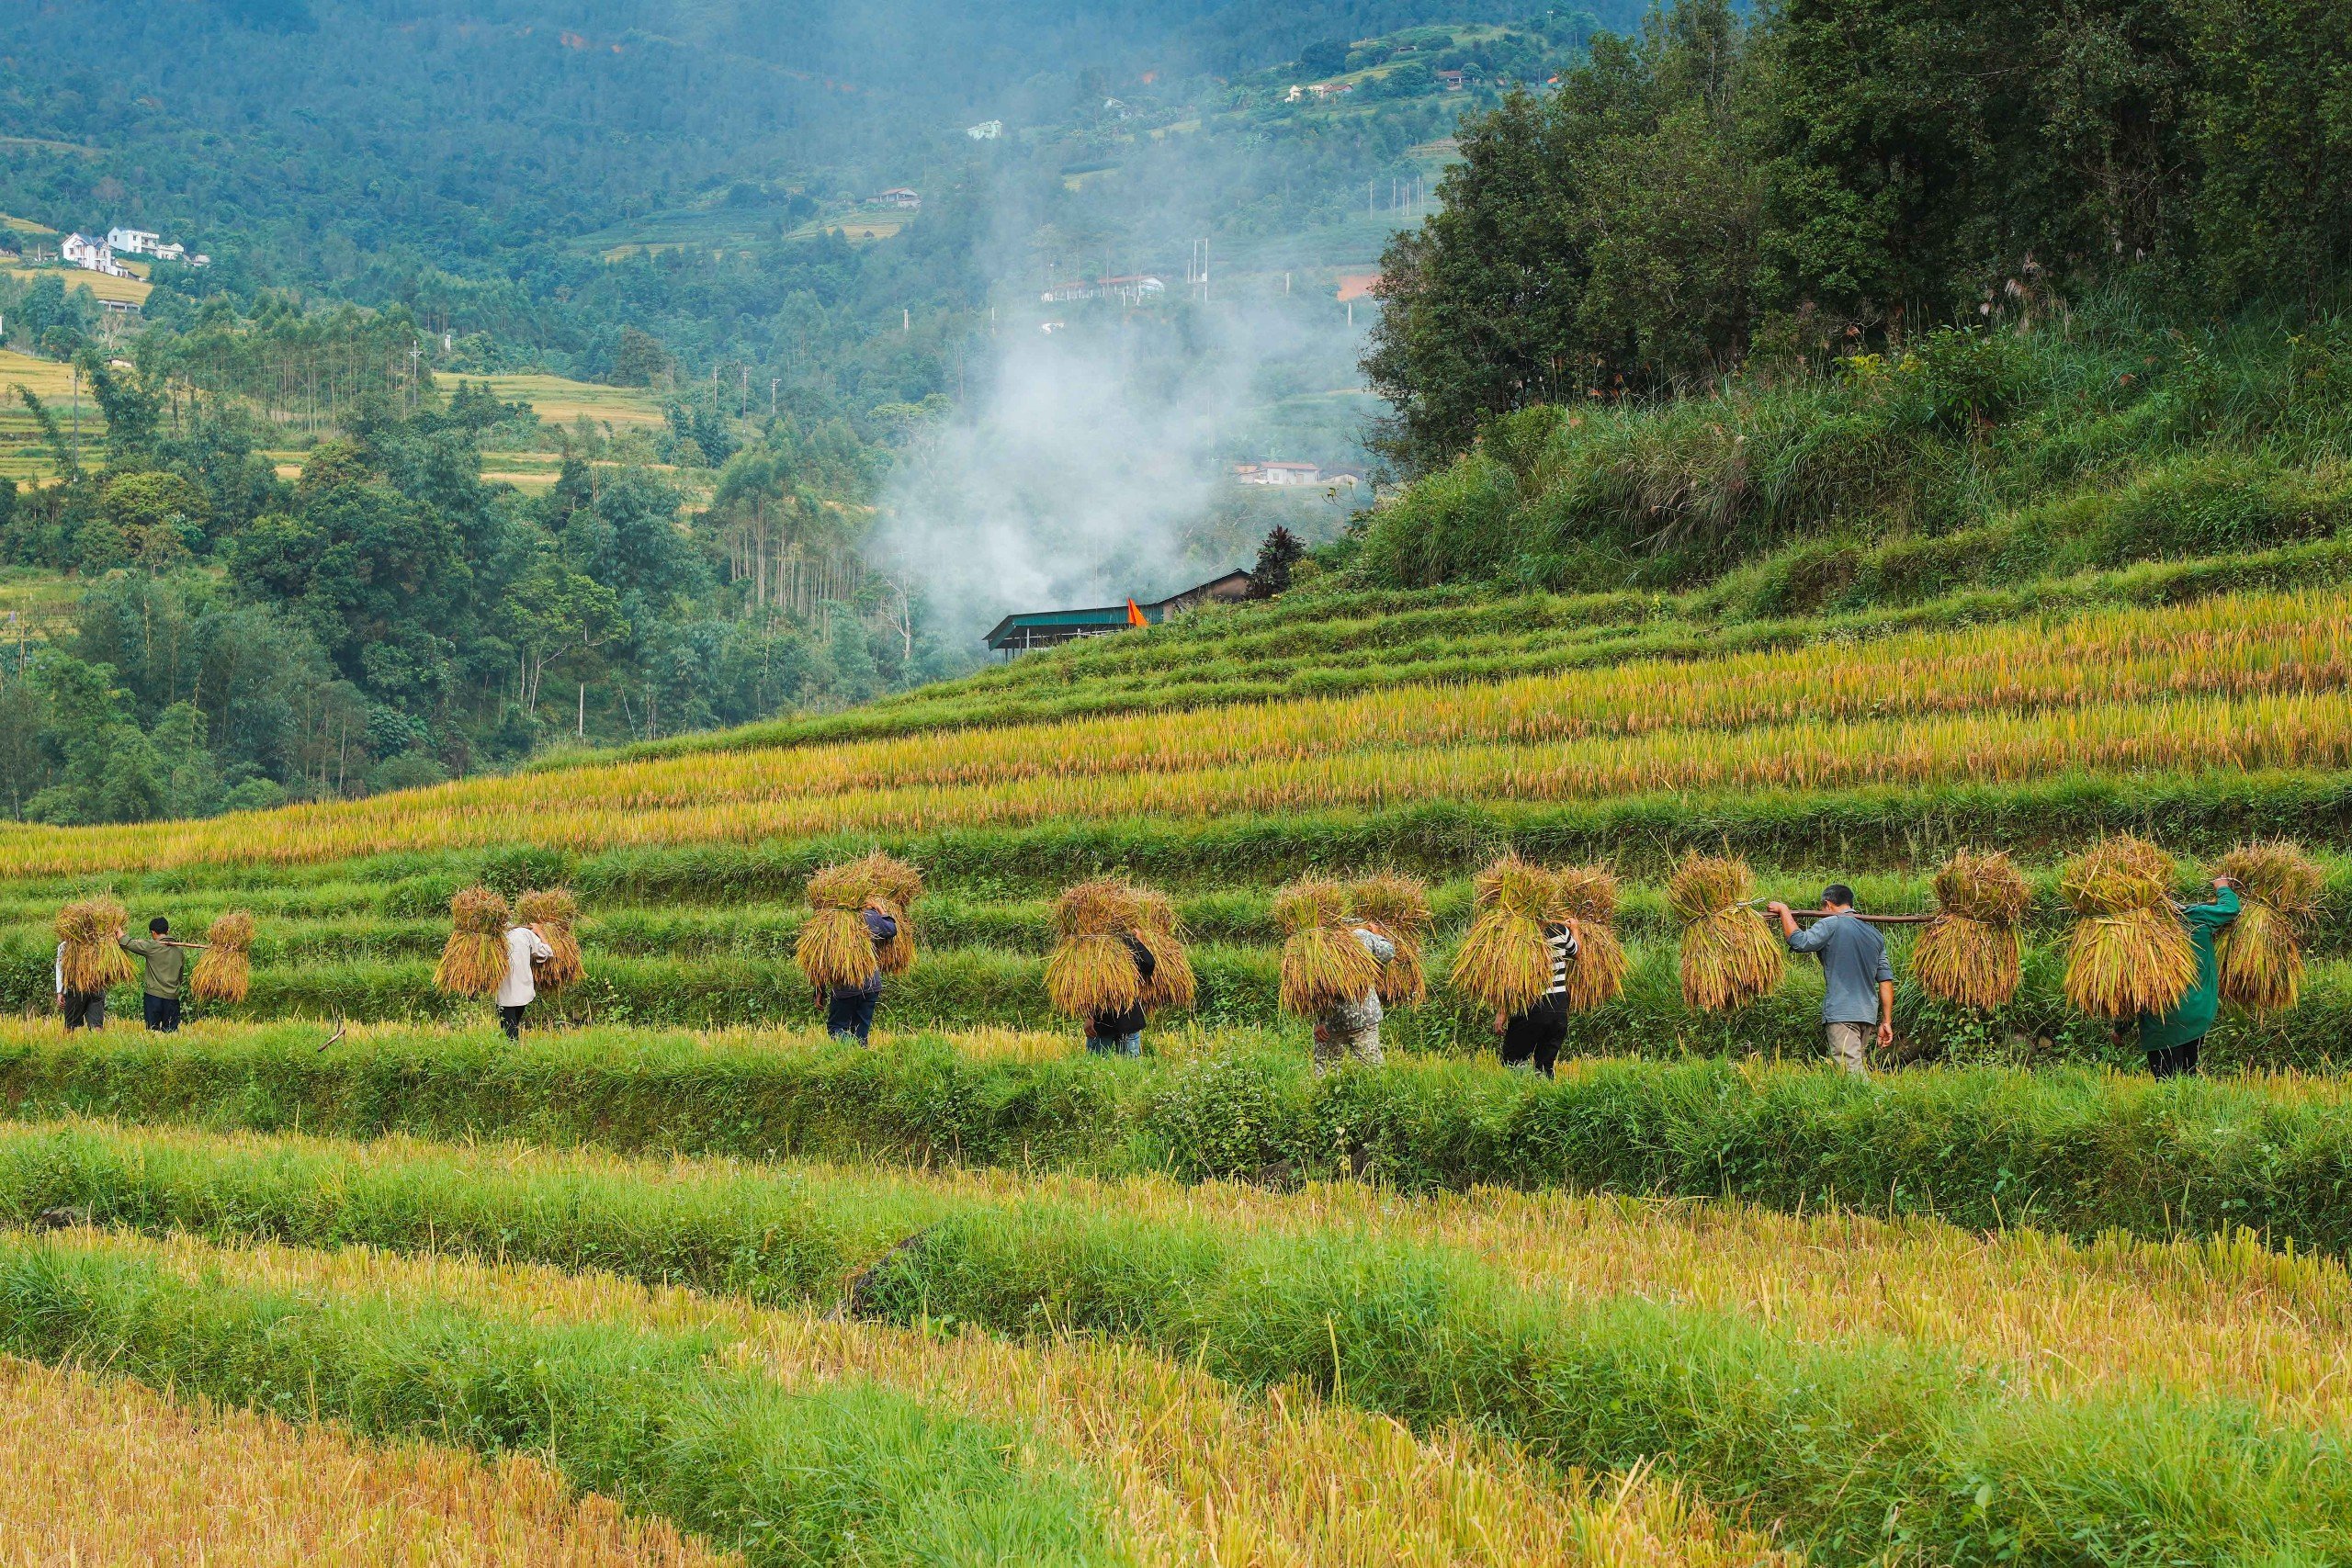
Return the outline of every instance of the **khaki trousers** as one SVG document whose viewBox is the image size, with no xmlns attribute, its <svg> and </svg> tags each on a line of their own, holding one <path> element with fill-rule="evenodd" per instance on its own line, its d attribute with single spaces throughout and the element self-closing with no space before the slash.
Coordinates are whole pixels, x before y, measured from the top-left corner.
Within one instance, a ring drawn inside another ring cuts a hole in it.
<svg viewBox="0 0 2352 1568">
<path fill-rule="evenodd" d="M 1826 1042 L 1830 1055 L 1848 1074 L 1859 1077 L 1867 1077 L 1866 1047 L 1876 1032 L 1876 1025 L 1849 1022 L 1827 1022 L 1826 1026 Z"/>
</svg>

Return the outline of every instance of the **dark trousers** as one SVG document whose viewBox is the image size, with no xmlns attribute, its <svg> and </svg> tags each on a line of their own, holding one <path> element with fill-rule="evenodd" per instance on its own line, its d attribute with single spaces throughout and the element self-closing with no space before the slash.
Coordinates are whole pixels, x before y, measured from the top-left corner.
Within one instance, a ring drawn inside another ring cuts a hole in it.
<svg viewBox="0 0 2352 1568">
<path fill-rule="evenodd" d="M 102 992 L 89 993 L 67 991 L 64 995 L 62 1010 L 65 1030 L 70 1031 L 84 1028 L 101 1031 L 105 1022 L 106 994 Z"/>
<path fill-rule="evenodd" d="M 1500 1058 L 1507 1067 L 1532 1062 L 1533 1069 L 1548 1077 L 1554 1076 L 1555 1062 L 1566 1038 L 1568 1016 L 1564 998 L 1549 996 L 1526 1011 L 1508 1019 L 1500 1043 Z"/>
<path fill-rule="evenodd" d="M 2147 1056 L 2149 1070 L 2153 1077 L 2163 1078 L 2177 1076 L 2197 1076 L 2202 1042 L 2200 1037 L 2172 1047 L 2149 1051 Z"/>
<path fill-rule="evenodd" d="M 510 1040 L 519 1039 L 523 1019 L 526 1009 L 526 1005 L 501 1005 L 499 1011 L 502 1029 Z"/>
<path fill-rule="evenodd" d="M 854 1041 L 862 1045 L 868 1043 L 878 996 L 855 991 L 836 991 L 830 997 L 826 1017 L 826 1028 L 832 1038 Z"/>
<path fill-rule="evenodd" d="M 179 1026 L 182 1004 L 178 998 L 164 998 L 146 994 L 142 998 L 145 1028 L 153 1032 L 175 1032 Z"/>
</svg>

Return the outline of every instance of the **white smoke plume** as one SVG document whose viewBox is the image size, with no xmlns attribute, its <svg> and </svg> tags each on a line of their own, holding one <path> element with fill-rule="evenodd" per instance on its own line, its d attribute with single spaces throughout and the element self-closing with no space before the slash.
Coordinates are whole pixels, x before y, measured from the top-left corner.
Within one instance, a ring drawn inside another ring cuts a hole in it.
<svg viewBox="0 0 2352 1568">
<path fill-rule="evenodd" d="M 924 586 L 933 611 L 956 637 L 975 637 L 1006 613 L 1148 601 L 1236 566 L 1250 566 L 1256 540 L 1233 540 L 1224 559 L 1200 538 L 1204 520 L 1231 491 L 1228 462 L 1249 455 L 1240 414 L 1265 397 L 1268 367 L 1297 351 L 1303 329 L 1295 317 L 1275 310 L 1214 304 L 1193 310 L 1191 353 L 1138 352 L 1140 339 L 1175 331 L 1165 314 L 1151 312 L 1048 335 L 1029 325 L 1003 333 L 968 402 L 943 426 L 927 434 L 885 491 L 877 545 L 884 557 Z"/>
</svg>

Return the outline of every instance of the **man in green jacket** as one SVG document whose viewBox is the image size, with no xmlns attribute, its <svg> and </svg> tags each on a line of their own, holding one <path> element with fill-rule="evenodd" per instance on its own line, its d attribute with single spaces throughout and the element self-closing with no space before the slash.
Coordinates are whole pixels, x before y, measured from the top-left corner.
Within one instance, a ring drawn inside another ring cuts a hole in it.
<svg viewBox="0 0 2352 1568">
<path fill-rule="evenodd" d="M 2164 1014 L 2143 1014 L 2134 1022 L 2152 1076 L 2159 1078 L 2198 1072 L 2201 1046 L 2215 1020 L 2220 1001 L 2216 937 L 2236 919 L 2242 904 L 2234 882 L 2227 877 L 2214 879 L 2212 900 L 2182 910 L 2196 958 L 2196 979 L 2175 1005 Z"/>
<path fill-rule="evenodd" d="M 139 940 L 118 935 L 119 945 L 144 960 L 143 1006 L 145 1025 L 153 1032 L 175 1032 L 180 1021 L 182 988 L 187 968 L 188 945 L 168 940 L 168 919 L 159 916 L 150 920 L 150 936 Z"/>
</svg>

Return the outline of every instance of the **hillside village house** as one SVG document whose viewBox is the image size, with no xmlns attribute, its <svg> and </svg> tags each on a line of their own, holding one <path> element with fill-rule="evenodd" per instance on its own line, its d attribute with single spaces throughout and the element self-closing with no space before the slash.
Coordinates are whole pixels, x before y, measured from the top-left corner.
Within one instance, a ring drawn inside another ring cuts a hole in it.
<svg viewBox="0 0 2352 1568">
<path fill-rule="evenodd" d="M 1264 486 L 1305 486 L 1318 483 L 1322 478 L 1319 465 L 1311 462 L 1272 461 L 1255 464 L 1237 465 L 1232 473 L 1237 483 Z"/>
<path fill-rule="evenodd" d="M 1006 615 L 984 639 L 989 651 L 1002 654 L 1008 661 L 1027 651 L 1061 645 L 1085 637 L 1118 633 L 1135 626 L 1138 619 L 1146 626 L 1158 624 L 1205 603 L 1236 603 L 1247 599 L 1251 579 L 1248 570 L 1238 569 L 1148 604 L 1129 601 L 1117 605 Z"/>
<path fill-rule="evenodd" d="M 61 258 L 65 264 L 112 276 L 126 277 L 132 276 L 130 271 L 115 259 L 111 247 L 105 243 L 76 232 L 67 235 L 60 246 Z"/>
<path fill-rule="evenodd" d="M 918 192 L 910 187 L 893 187 L 880 193 L 876 199 L 879 205 L 890 209 L 911 211 L 920 209 L 921 198 Z"/>
<path fill-rule="evenodd" d="M 1464 90 L 1468 81 L 1467 73 L 1462 70 L 1442 69 L 1435 73 L 1436 78 L 1443 90 L 1451 92 Z"/>
<path fill-rule="evenodd" d="M 182 243 L 164 242 L 155 232 L 119 228 L 109 229 L 106 243 L 116 254 L 149 254 L 162 260 L 177 261 L 187 259 L 186 248 Z"/>
<path fill-rule="evenodd" d="M 1100 278 L 1091 281 L 1075 281 L 1052 285 L 1042 292 L 1041 301 L 1048 304 L 1087 299 L 1115 298 L 1130 305 L 1138 305 L 1165 295 L 1165 282 L 1153 275 L 1123 275 Z"/>
</svg>

